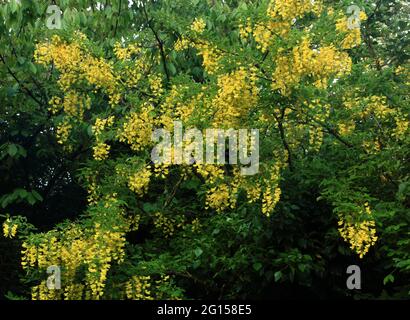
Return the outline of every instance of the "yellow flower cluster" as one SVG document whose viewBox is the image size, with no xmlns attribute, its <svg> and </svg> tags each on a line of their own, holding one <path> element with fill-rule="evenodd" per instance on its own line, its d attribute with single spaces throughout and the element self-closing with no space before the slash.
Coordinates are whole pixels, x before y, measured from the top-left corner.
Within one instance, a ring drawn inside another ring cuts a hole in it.
<svg viewBox="0 0 410 320">
<path fill-rule="evenodd" d="M 73 90 L 70 90 L 65 93 L 64 97 L 64 101 L 62 105 L 64 111 L 67 115 L 75 118 L 76 117 L 80 119 L 83 117 L 84 112 L 86 109 L 90 109 L 91 102 L 91 98 L 89 97 L 85 97 L 81 95 L 77 92 Z M 56 110 L 55 106 L 53 109 Z"/>
<path fill-rule="evenodd" d="M 280 200 L 281 194 L 281 190 L 279 186 L 280 176 L 280 172 L 283 165 L 278 161 L 269 168 L 269 172 L 270 174 L 268 179 L 264 179 L 264 191 L 262 194 L 262 213 L 268 217 L 270 216 L 277 204 Z"/>
<path fill-rule="evenodd" d="M 192 41 L 183 36 L 175 42 L 174 47 L 175 51 L 182 51 L 188 49 L 189 47 L 193 47 L 198 51 L 198 55 L 202 56 L 203 62 L 203 66 L 206 72 L 210 75 L 214 74 L 218 71 L 220 67 L 219 62 L 222 57 L 221 52 L 217 48 L 217 47 L 213 45 L 209 42 L 205 40 L 200 40 L 196 39 Z"/>
<path fill-rule="evenodd" d="M 309 38 L 304 38 L 298 46 L 293 48 L 292 54 L 279 55 L 276 60 L 276 68 L 273 77 L 272 89 L 281 89 L 282 94 L 286 95 L 290 93 L 290 89 L 301 81 L 303 76 L 308 76 L 314 79 L 314 85 L 320 88 L 326 88 L 330 77 L 335 76 L 341 76 L 350 73 L 352 64 L 351 58 L 344 52 L 338 52 L 334 46 L 328 46 L 317 49 L 311 49 L 311 44 Z"/>
<path fill-rule="evenodd" d="M 152 113 L 153 108 L 149 105 L 142 107 L 141 113 L 134 112 L 127 116 L 126 122 L 123 126 L 122 130 L 119 132 L 118 137 L 120 142 L 124 142 L 129 144 L 132 150 L 137 151 L 143 150 L 145 147 L 151 143 L 151 136 L 153 131 L 154 121 Z"/>
<path fill-rule="evenodd" d="M 141 217 L 140 215 L 131 215 L 133 216 L 129 216 L 127 219 L 129 226 L 128 230 L 131 231 L 137 231 L 139 228 Z"/>
<path fill-rule="evenodd" d="M 194 166 L 199 174 L 205 179 L 207 184 L 214 184 L 224 179 L 224 171 L 222 167 L 217 165 L 205 164 L 201 164 L 195 163 Z"/>
<path fill-rule="evenodd" d="M 309 140 L 310 148 L 314 151 L 318 152 L 322 146 L 324 134 L 322 130 L 320 128 L 312 127 L 310 128 L 309 129 Z"/>
<path fill-rule="evenodd" d="M 48 289 L 46 281 L 42 281 L 40 284 L 31 288 L 31 296 L 32 300 L 57 300 L 61 299 L 68 300 L 80 300 L 84 298 L 84 292 L 86 292 L 85 295 L 88 298 L 90 298 L 90 293 L 85 290 L 85 286 L 81 284 L 75 284 L 67 285 L 64 290 L 64 294 L 61 290 Z"/>
<path fill-rule="evenodd" d="M 125 61 L 126 60 L 130 60 L 132 56 L 137 54 L 141 52 L 141 49 L 135 44 L 128 45 L 126 48 L 122 47 L 121 43 L 117 42 L 114 46 L 114 52 L 116 56 L 119 60 Z"/>
<path fill-rule="evenodd" d="M 409 127 L 409 117 L 394 108 L 390 107 L 387 102 L 387 98 L 383 96 L 376 96 L 372 96 L 360 99 L 351 99 L 344 102 L 345 107 L 356 112 L 361 117 L 370 121 L 377 119 L 377 122 L 385 121 L 389 122 L 393 119 L 395 123 L 395 127 L 391 131 L 391 136 L 400 139 L 405 137 Z M 363 144 L 369 150 L 375 149 L 371 147 L 372 142 L 364 141 Z M 391 126 L 386 126 L 385 130 L 390 127 Z"/>
<path fill-rule="evenodd" d="M 99 142 L 96 146 L 93 147 L 93 155 L 94 159 L 98 161 L 102 161 L 108 158 L 110 149 L 111 148 L 110 145 L 107 144 L 103 142 Z"/>
<path fill-rule="evenodd" d="M 52 114 L 56 114 L 61 110 L 62 106 L 62 99 L 59 97 L 54 96 L 50 99 L 49 103 L 50 107 L 48 109 Z"/>
<path fill-rule="evenodd" d="M 57 300 L 61 298 L 61 292 L 58 290 L 52 290 L 47 288 L 47 284 L 46 281 L 42 281 L 40 284 L 31 288 L 31 299 L 34 300 Z M 81 299 L 81 295 L 79 298 Z"/>
<path fill-rule="evenodd" d="M 150 166 L 147 166 L 138 172 L 134 174 L 129 178 L 128 185 L 131 191 L 135 192 L 138 196 L 143 196 L 145 192 L 147 192 L 150 181 L 150 176 L 151 178 L 152 173 L 150 169 Z"/>
<path fill-rule="evenodd" d="M 206 25 L 205 21 L 201 18 L 196 18 L 192 24 L 191 26 L 191 30 L 199 34 L 202 34 L 204 31 L 206 27 Z"/>
<path fill-rule="evenodd" d="M 385 119 L 390 115 L 394 114 L 395 110 L 391 108 L 387 105 L 387 101 L 386 97 L 382 96 L 372 96 L 365 98 L 364 101 L 363 101 L 365 105 L 363 109 L 362 114 L 364 117 L 371 117 L 375 116 L 379 119 Z"/>
<path fill-rule="evenodd" d="M 287 21 L 270 21 L 265 24 L 260 23 L 255 26 L 252 33 L 255 40 L 257 44 L 257 48 L 261 50 L 264 54 L 268 50 L 269 46 L 273 44 L 278 35 L 280 37 L 285 37 L 288 33 L 290 31 L 291 23 Z M 250 29 L 247 28 L 246 31 Z"/>
<path fill-rule="evenodd" d="M 252 28 L 251 22 L 249 17 L 248 17 L 245 24 L 239 24 L 239 31 L 240 37 L 244 40 L 246 40 L 252 32 L 253 29 Z"/>
<path fill-rule="evenodd" d="M 142 77 L 149 69 L 146 57 L 143 53 L 142 49 L 136 44 L 131 44 L 125 47 L 123 47 L 121 43 L 117 42 L 114 46 L 114 51 L 116 58 L 123 62 L 120 68 L 117 72 L 121 74 L 121 81 L 125 82 L 126 86 L 130 88 L 135 87 L 139 84 L 138 83 Z"/>
<path fill-rule="evenodd" d="M 187 38 L 183 37 L 182 37 L 175 42 L 174 47 L 175 51 L 182 51 L 188 49 L 190 45 L 190 41 Z"/>
<path fill-rule="evenodd" d="M 88 195 L 87 200 L 90 205 L 94 205 L 97 204 L 99 198 L 98 187 L 96 183 L 97 182 L 91 182 L 89 186 L 87 191 Z"/>
<path fill-rule="evenodd" d="M 85 291 L 85 287 L 83 284 L 79 284 L 73 283 L 75 284 L 70 284 L 65 286 L 64 293 L 64 300 L 81 300 L 83 297 L 83 292 Z M 43 300 L 45 299 L 41 299 L 39 300 Z M 48 299 L 46 300 L 50 300 L 52 299 Z M 57 290 L 52 290 L 55 291 Z"/>
<path fill-rule="evenodd" d="M 321 1 L 315 0 L 271 0 L 268 9 L 268 15 L 273 18 L 280 18 L 289 21 L 293 21 L 294 19 L 303 17 L 306 13 L 311 12 L 318 14 L 322 11 L 322 5 Z"/>
<path fill-rule="evenodd" d="M 137 60 L 134 63 L 125 65 L 124 68 L 122 72 L 124 80 L 126 85 L 130 88 L 136 87 L 144 74 L 147 73 L 148 67 L 148 63 L 147 65 L 146 59 L 142 58 Z"/>
<path fill-rule="evenodd" d="M 151 291 L 151 285 L 150 280 L 151 282 L 151 277 L 149 276 L 133 276 L 126 284 L 126 295 L 128 299 L 135 300 L 153 300 L 153 297 Z"/>
<path fill-rule="evenodd" d="M 248 203 L 253 203 L 260 199 L 262 191 L 261 185 L 258 183 L 254 184 L 256 185 L 252 185 L 250 184 L 245 186 L 246 193 L 248 201 Z"/>
<path fill-rule="evenodd" d="M 164 213 L 158 212 L 154 214 L 154 226 L 162 232 L 166 238 L 173 236 L 176 230 L 182 227 L 185 221 L 185 217 L 181 215 L 174 217 L 176 218 L 171 218 L 167 217 Z"/>
<path fill-rule="evenodd" d="M 350 243 L 350 248 L 358 254 L 360 258 L 363 258 L 368 252 L 371 246 L 375 244 L 378 238 L 376 235 L 375 221 L 369 217 L 369 219 L 357 222 L 353 222 L 347 221 L 342 218 L 341 217 L 338 223 L 339 225 L 339 231 L 341 235 L 346 242 Z M 371 216 L 371 210 L 367 202 L 364 207 L 364 212 L 368 215 L 366 216 Z"/>
<path fill-rule="evenodd" d="M 151 75 L 148 80 L 149 80 L 150 87 L 152 92 L 155 96 L 161 96 L 164 91 L 162 83 L 162 77 L 159 75 L 153 74 L 155 75 Z"/>
<path fill-rule="evenodd" d="M 96 136 L 100 136 L 105 129 L 106 128 L 112 126 L 114 123 L 114 116 L 111 116 L 105 119 L 97 118 L 93 127 L 92 128 L 93 131 Z"/>
<path fill-rule="evenodd" d="M 398 112 L 395 116 L 396 128 L 394 129 L 393 136 L 394 136 L 399 139 L 402 138 L 406 137 L 408 131 L 410 127 L 409 118 L 409 117 L 399 113 Z"/>
<path fill-rule="evenodd" d="M 154 173 L 155 177 L 158 177 L 164 179 L 168 176 L 169 172 L 169 164 L 162 164 L 158 165 L 155 165 L 154 168 Z"/>
<path fill-rule="evenodd" d="M 95 160 L 100 161 L 104 160 L 108 158 L 109 152 L 111 147 L 107 144 L 101 140 L 101 135 L 107 126 L 108 127 L 112 126 L 114 122 L 114 116 L 111 116 L 110 118 L 104 119 L 97 118 L 95 124 L 92 128 L 93 131 L 96 137 L 97 143 L 97 145 L 93 147 L 93 156 Z"/>
<path fill-rule="evenodd" d="M 68 91 L 72 85 L 80 79 L 79 69 L 83 62 L 84 58 L 80 44 L 76 41 L 70 44 L 63 42 L 59 36 L 55 35 L 52 38 L 50 43 L 41 43 L 36 45 L 36 49 L 34 53 L 34 57 L 36 62 L 43 65 L 49 65 L 53 63 L 58 71 L 60 69 L 61 75 L 58 83 L 63 90 L 64 91 Z"/>
<path fill-rule="evenodd" d="M 185 123 L 189 123 L 190 120 L 195 117 L 198 117 L 198 114 L 195 113 L 195 110 L 200 106 L 204 99 L 204 92 L 203 94 L 202 92 L 197 95 L 192 97 L 187 103 L 179 103 L 176 110 L 175 109 L 175 114 L 176 118 L 181 120 L 181 121 Z"/>
<path fill-rule="evenodd" d="M 214 109 L 214 117 L 213 126 L 219 128 L 235 128 L 239 126 L 244 117 L 248 116 L 249 111 L 255 106 L 258 100 L 258 93 L 259 91 L 257 85 L 256 69 L 252 67 L 248 70 L 241 66 L 239 69 L 231 73 L 222 75 L 218 77 L 218 94 L 213 100 L 212 105 Z"/>
<path fill-rule="evenodd" d="M 105 90 L 109 96 L 110 105 L 114 106 L 120 102 L 121 96 L 120 91 L 119 93 L 117 82 L 119 81 L 119 77 L 115 76 L 113 72 L 112 62 L 107 62 L 102 58 L 97 59 L 93 57 L 88 57 L 87 61 L 87 65 L 82 65 L 82 70 L 85 77 L 89 84 L 94 85 L 98 89 L 105 89 Z"/>
<path fill-rule="evenodd" d="M 3 224 L 3 233 L 4 237 L 9 238 L 13 238 L 16 236 L 18 227 L 18 224 L 12 222 L 12 220 L 8 218 Z"/>
<path fill-rule="evenodd" d="M 210 209 L 208 208 L 215 209 L 219 213 L 229 208 L 233 209 L 236 205 L 236 192 L 226 184 L 221 184 L 217 186 L 209 189 L 206 195 L 206 203 L 205 208 Z"/>
<path fill-rule="evenodd" d="M 279 187 L 273 188 L 272 187 L 268 187 L 265 191 L 262 196 L 262 213 L 269 217 L 276 205 L 280 200 L 281 193 L 281 189 Z"/>
<path fill-rule="evenodd" d="M 157 280 L 155 280 L 150 276 L 137 275 L 132 277 L 125 285 L 125 294 L 128 299 L 133 300 L 151 300 L 177 299 L 179 298 L 176 296 L 167 297 L 164 293 L 160 288 L 164 286 L 169 287 L 171 281 L 169 275 L 163 275 Z"/>
<path fill-rule="evenodd" d="M 115 105 L 120 101 L 121 97 L 118 83 L 119 77 L 114 75 L 112 63 L 107 62 L 102 58 L 96 58 L 82 48 L 84 36 L 80 36 L 80 39 L 75 40 L 71 43 L 67 43 L 61 40 L 60 36 L 54 35 L 49 43 L 45 43 L 37 44 L 34 56 L 36 62 L 40 64 L 47 65 L 54 63 L 55 67 L 60 73 L 60 78 L 58 82 L 61 88 L 64 92 L 68 92 L 75 84 L 85 80 L 96 89 L 102 89 L 107 93 L 111 105 Z"/>
<path fill-rule="evenodd" d="M 339 133 L 341 136 L 345 136 L 349 135 L 354 131 L 356 126 L 355 122 L 351 121 L 349 122 L 343 122 L 338 124 L 338 129 Z"/>
<path fill-rule="evenodd" d="M 354 21 L 350 21 L 348 17 L 344 17 L 339 19 L 338 19 L 336 23 L 336 30 L 344 34 L 344 37 L 340 45 L 344 49 L 349 49 L 354 47 L 360 44 L 361 42 L 361 34 L 360 27 L 356 27 L 348 25 L 355 22 Z M 360 11 L 359 18 L 360 21 L 364 21 L 368 18 L 367 17 L 364 11 Z"/>
<path fill-rule="evenodd" d="M 160 109 L 160 114 L 157 121 L 157 125 L 159 125 L 170 131 L 174 130 L 174 120 L 181 120 L 185 127 L 193 126 L 197 127 L 201 127 L 201 124 L 211 117 L 211 113 L 209 105 L 210 101 L 205 93 L 206 87 L 203 85 L 203 91 L 198 93 L 193 93 L 188 85 L 172 85 L 171 88 L 162 103 Z"/>
<path fill-rule="evenodd" d="M 108 230 L 96 223 L 93 230 L 85 230 L 74 224 L 61 233 L 60 239 L 57 239 L 56 232 L 51 231 L 31 243 L 27 242 L 23 243 L 22 258 L 22 266 L 24 270 L 33 267 L 44 269 L 53 265 L 61 266 L 62 277 L 67 285 L 64 289 L 64 297 L 61 297 L 61 291 L 58 296 L 51 292 L 59 290 L 47 290 L 44 282 L 33 288 L 32 299 L 59 299 L 80 298 L 84 295 L 92 299 L 97 299 L 101 298 L 103 294 L 108 270 L 113 262 L 121 263 L 124 259 L 125 235 L 123 230 L 116 226 Z M 79 269 L 86 265 L 85 287 L 76 283 L 76 275 Z"/>
<path fill-rule="evenodd" d="M 381 151 L 381 145 L 379 141 L 375 139 L 364 139 L 362 142 L 362 146 L 366 151 L 367 153 L 372 154 L 376 154 Z"/>
<path fill-rule="evenodd" d="M 219 62 L 222 57 L 215 46 L 211 45 L 209 42 L 205 41 L 200 41 L 202 42 L 195 43 L 194 47 L 198 50 L 198 55 L 202 56 L 203 62 L 203 66 L 207 73 L 211 75 L 216 73 L 219 69 L 220 68 L 219 63 Z"/>
<path fill-rule="evenodd" d="M 193 219 L 191 223 L 188 227 L 190 227 L 192 232 L 196 232 L 197 231 L 201 228 L 201 224 L 198 218 L 194 218 L 196 219 Z"/>
<path fill-rule="evenodd" d="M 72 125 L 67 122 L 64 122 L 58 126 L 56 132 L 57 142 L 62 145 L 66 143 L 69 137 L 70 133 L 72 129 Z"/>
</svg>

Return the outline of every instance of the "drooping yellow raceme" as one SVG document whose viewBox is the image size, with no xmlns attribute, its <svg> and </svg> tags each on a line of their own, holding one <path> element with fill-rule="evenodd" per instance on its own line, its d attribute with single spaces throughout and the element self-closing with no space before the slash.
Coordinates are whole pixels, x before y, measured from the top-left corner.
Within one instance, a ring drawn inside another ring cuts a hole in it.
<svg viewBox="0 0 410 320">
<path fill-rule="evenodd" d="M 151 138 L 154 127 L 154 119 L 152 114 L 153 107 L 149 105 L 143 106 L 140 112 L 134 112 L 128 115 L 125 123 L 120 131 L 119 130 L 118 137 L 120 142 L 124 142 L 129 144 L 132 150 L 137 151 L 143 150 L 146 147 L 151 144 Z"/>
<path fill-rule="evenodd" d="M 213 126 L 216 128 L 236 128 L 240 126 L 241 121 L 256 104 L 258 100 L 258 94 L 259 90 L 257 84 L 256 69 L 252 67 L 248 70 L 241 66 L 239 69 L 231 73 L 221 75 L 218 79 L 218 93 L 212 103 L 214 110 L 214 115 Z"/>
<path fill-rule="evenodd" d="M 279 55 L 275 60 L 276 68 L 273 74 L 273 79 L 272 88 L 280 90 L 282 94 L 287 95 L 291 92 L 292 87 L 299 84 L 303 77 L 310 77 L 314 85 L 319 88 L 326 89 L 331 77 L 340 77 L 347 74 L 351 71 L 352 62 L 347 53 L 339 51 L 332 45 L 312 50 L 309 38 L 304 38 L 299 45 L 293 48 L 291 53 L 281 54 L 284 50 L 279 50 Z"/>
<path fill-rule="evenodd" d="M 169 299 L 179 299 L 178 295 L 173 295 L 170 297 L 164 295 L 164 292 L 158 289 L 165 286 L 169 286 L 171 281 L 171 277 L 167 275 L 163 275 L 157 280 L 149 275 L 145 276 L 141 275 L 132 276 L 132 277 L 125 285 L 126 289 L 125 291 L 127 299 L 134 300 L 161 300 L 166 298 Z"/>
<path fill-rule="evenodd" d="M 220 68 L 219 63 L 219 62 L 222 57 L 220 53 L 215 46 L 211 45 L 208 41 L 202 41 L 197 43 L 193 46 L 198 50 L 198 55 L 202 56 L 203 60 L 203 66 L 207 73 L 211 75 L 216 73 L 219 69 Z"/>
<path fill-rule="evenodd" d="M 9 238 L 13 238 L 16 236 L 18 227 L 18 224 L 13 222 L 12 220 L 8 218 L 3 224 L 3 233 L 4 237 Z"/>
<path fill-rule="evenodd" d="M 67 122 L 64 122 L 58 126 L 56 132 L 57 142 L 62 145 L 66 143 L 68 139 L 72 129 L 73 128 L 71 124 Z"/>
<path fill-rule="evenodd" d="M 361 38 L 361 34 L 360 25 L 353 25 L 359 23 L 359 22 L 367 20 L 367 16 L 364 11 L 360 11 L 358 18 L 358 21 L 353 21 L 352 18 L 344 17 L 337 20 L 336 25 L 336 30 L 345 35 L 340 45 L 344 49 L 350 49 L 357 46 L 361 44 L 362 39 Z"/>
<path fill-rule="evenodd" d="M 269 217 L 274 209 L 277 203 L 279 202 L 281 194 L 281 189 L 278 187 L 274 188 L 270 187 L 268 187 L 264 192 L 262 196 L 262 213 Z"/>
<path fill-rule="evenodd" d="M 128 183 L 129 188 L 139 196 L 142 196 L 147 192 L 150 181 L 150 176 L 151 178 L 152 174 L 150 166 L 146 166 L 130 177 Z"/>
<path fill-rule="evenodd" d="M 190 45 L 190 43 L 189 39 L 182 37 L 176 41 L 174 45 L 174 49 L 177 51 L 182 51 L 188 49 Z"/>
<path fill-rule="evenodd" d="M 99 142 L 96 146 L 93 147 L 93 156 L 95 160 L 100 161 L 107 159 L 109 155 L 110 147 L 111 146 L 103 142 Z"/>
<path fill-rule="evenodd" d="M 185 221 L 185 217 L 182 215 L 178 215 L 173 217 L 169 217 L 163 213 L 159 212 L 158 212 L 154 214 L 154 226 L 161 231 L 166 238 L 173 236 L 176 231 L 182 227 Z"/>
<path fill-rule="evenodd" d="M 347 136 L 351 134 L 355 129 L 356 125 L 355 122 L 351 121 L 347 122 L 343 122 L 338 124 L 338 130 L 340 135 L 343 136 Z"/>
<path fill-rule="evenodd" d="M 297 18 L 303 17 L 306 13 L 311 12 L 318 14 L 322 11 L 322 2 L 317 0 L 272 0 L 269 5 L 267 14 L 274 19 L 278 17 L 284 20 L 291 21 Z"/>
<path fill-rule="evenodd" d="M 202 34 L 204 31 L 206 27 L 206 25 L 205 21 L 201 18 L 196 18 L 192 24 L 191 26 L 191 30 L 199 34 Z"/>
<path fill-rule="evenodd" d="M 85 230 L 75 225 L 73 225 L 59 235 L 52 231 L 32 243 L 27 242 L 23 243 L 22 260 L 22 267 L 26 269 L 31 267 L 35 267 L 41 269 L 45 269 L 51 266 L 59 266 L 64 280 L 62 290 L 55 290 L 47 288 L 46 283 L 42 282 L 39 286 L 32 287 L 32 298 L 41 300 L 56 299 L 99 299 L 103 297 L 107 273 L 113 263 L 120 263 L 124 260 L 125 230 L 115 226 L 111 230 L 104 229 L 100 224 L 96 223 L 93 230 Z M 81 267 L 86 267 L 85 283 L 76 283 L 76 274 Z"/>
<path fill-rule="evenodd" d="M 111 116 L 105 119 L 97 118 L 93 127 L 92 126 L 93 133 L 97 136 L 101 135 L 101 133 L 106 129 L 104 128 L 111 127 L 114 123 L 114 116 Z"/>
<path fill-rule="evenodd" d="M 153 300 L 153 298 L 151 290 L 150 276 L 134 276 L 127 282 L 126 287 L 126 294 L 128 299 L 135 300 Z"/>
<path fill-rule="evenodd" d="M 248 201 L 248 203 L 253 203 L 260 199 L 262 191 L 261 187 L 259 183 L 255 183 L 257 184 L 250 184 L 245 186 L 246 193 Z"/>
<path fill-rule="evenodd" d="M 270 21 L 265 24 L 261 23 L 257 24 L 254 26 L 252 34 L 257 44 L 257 48 L 261 50 L 263 53 L 267 52 L 270 46 L 280 37 L 286 37 L 289 32 L 291 27 L 291 23 L 287 21 L 278 21 Z"/>
<path fill-rule="evenodd" d="M 60 87 L 65 94 L 70 91 L 75 84 L 83 81 L 87 81 L 89 85 L 94 86 L 95 90 L 102 89 L 108 95 L 110 104 L 115 105 L 120 101 L 121 97 L 119 86 L 119 77 L 115 75 L 112 64 L 106 61 L 102 58 L 96 58 L 82 48 L 84 36 L 80 35 L 70 43 L 63 42 L 60 37 L 55 35 L 49 43 L 45 43 L 37 44 L 34 56 L 36 62 L 43 65 L 50 65 L 52 62 L 60 73 L 60 77 L 58 81 Z"/>
<path fill-rule="evenodd" d="M 217 183 L 219 181 L 223 181 L 224 177 L 224 171 L 222 167 L 222 166 L 215 165 L 209 164 L 203 164 L 195 163 L 194 166 L 199 174 L 203 177 L 208 185 L 212 185 Z"/>
<path fill-rule="evenodd" d="M 141 48 L 136 44 L 131 44 L 125 47 L 122 46 L 120 42 L 117 42 L 114 46 L 114 52 L 116 56 L 118 59 L 124 61 L 129 60 L 133 57 L 131 56 L 141 53 Z"/>
<path fill-rule="evenodd" d="M 364 213 L 366 217 L 362 220 L 354 222 L 352 221 L 348 221 L 341 217 L 338 223 L 339 225 L 339 232 L 345 241 L 350 244 L 350 248 L 358 254 L 360 258 L 363 258 L 368 252 L 371 246 L 375 244 L 378 238 L 376 235 L 375 221 L 371 218 L 372 214 L 368 203 L 365 203 L 364 208 Z"/>
<path fill-rule="evenodd" d="M 206 203 L 205 207 L 206 209 L 210 208 L 215 210 L 217 212 L 221 212 L 229 208 L 233 209 L 236 204 L 236 190 L 231 189 L 227 184 L 221 184 L 217 186 L 210 188 L 207 193 L 206 198 Z"/>
</svg>

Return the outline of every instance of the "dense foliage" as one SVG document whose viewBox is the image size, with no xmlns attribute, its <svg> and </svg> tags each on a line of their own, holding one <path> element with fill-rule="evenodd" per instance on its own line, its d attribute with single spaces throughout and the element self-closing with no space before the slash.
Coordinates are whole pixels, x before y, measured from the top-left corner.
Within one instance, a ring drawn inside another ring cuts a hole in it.
<svg viewBox="0 0 410 320">
<path fill-rule="evenodd" d="M 319 297 L 410 298 L 410 187 L 409 90 L 410 82 L 408 24 L 409 6 L 403 1 L 355 1 L 360 9 L 354 22 L 347 10 L 351 1 L 272 0 L 248 1 L 163 0 L 151 1 L 54 1 L 63 10 L 61 30 L 47 28 L 49 1 L 0 1 L 0 111 L 0 201 L 3 226 L 0 250 L 1 295 L 11 299 L 166 299 Z M 257 175 L 241 175 L 240 165 L 151 163 L 151 151 L 155 144 L 151 136 L 155 127 L 173 131 L 178 119 L 184 128 L 259 129 L 260 167 Z M 346 268 L 354 263 L 362 268 L 363 283 L 361 292 L 346 289 Z M 46 285 L 48 266 L 61 266 L 61 290 L 49 290 Z"/>
</svg>

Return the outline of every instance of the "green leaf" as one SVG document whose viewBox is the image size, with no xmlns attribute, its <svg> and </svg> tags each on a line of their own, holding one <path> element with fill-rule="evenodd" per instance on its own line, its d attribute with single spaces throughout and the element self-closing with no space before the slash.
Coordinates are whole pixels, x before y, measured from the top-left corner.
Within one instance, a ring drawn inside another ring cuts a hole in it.
<svg viewBox="0 0 410 320">
<path fill-rule="evenodd" d="M 24 189 L 17 189 L 12 193 L 14 193 L 19 196 L 19 197 L 23 199 L 27 197 L 29 193 Z"/>
<path fill-rule="evenodd" d="M 26 198 L 28 202 L 30 205 L 34 205 L 37 201 L 35 197 L 31 194 L 33 193 L 27 193 L 27 197 Z"/>
<path fill-rule="evenodd" d="M 383 283 L 385 285 L 389 283 L 389 282 L 393 283 L 395 279 L 393 275 L 391 274 L 388 275 L 384 278 Z"/>
<path fill-rule="evenodd" d="M 17 11 L 18 7 L 17 1 L 15 0 L 11 0 L 10 5 L 11 12 L 14 13 Z"/>
<path fill-rule="evenodd" d="M 37 192 L 38 191 L 32 190 L 32 192 L 31 192 L 34 198 L 39 201 L 43 201 L 43 200 L 42 196 Z"/>
<path fill-rule="evenodd" d="M 13 157 L 17 154 L 18 150 L 17 145 L 13 144 L 10 144 L 8 148 L 8 154 L 12 157 Z"/>
<path fill-rule="evenodd" d="M 203 252 L 204 251 L 200 248 L 196 248 L 194 251 L 194 252 L 196 256 L 197 257 L 201 256 Z"/>
<path fill-rule="evenodd" d="M 17 58 L 17 60 L 19 63 L 19 64 L 23 65 L 25 63 L 26 59 L 26 58 L 21 56 Z"/>
<path fill-rule="evenodd" d="M 31 61 L 28 65 L 31 72 L 35 74 L 37 73 L 37 69 L 35 65 L 34 65 Z"/>
<path fill-rule="evenodd" d="M 278 282 L 282 277 L 282 272 L 280 271 L 278 271 L 274 273 L 274 278 L 275 282 Z"/>
<path fill-rule="evenodd" d="M 94 126 L 90 125 L 87 127 L 87 133 L 91 138 L 93 135 L 93 131 L 92 127 Z"/>
<path fill-rule="evenodd" d="M 167 65 L 168 69 L 171 74 L 171 75 L 175 75 L 177 72 L 175 65 L 171 62 L 167 63 Z"/>
<path fill-rule="evenodd" d="M 255 271 L 259 271 L 262 267 L 262 264 L 259 262 L 257 262 L 253 264 L 253 268 Z"/>
</svg>

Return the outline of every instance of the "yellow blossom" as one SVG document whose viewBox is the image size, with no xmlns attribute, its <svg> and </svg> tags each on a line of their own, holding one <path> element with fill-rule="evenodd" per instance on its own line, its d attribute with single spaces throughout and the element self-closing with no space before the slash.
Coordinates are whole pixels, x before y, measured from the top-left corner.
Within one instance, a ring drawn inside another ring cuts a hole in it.
<svg viewBox="0 0 410 320">
<path fill-rule="evenodd" d="M 203 32 L 205 29 L 206 25 L 205 21 L 201 18 L 196 18 L 192 24 L 191 26 L 191 30 L 199 34 L 203 33 Z"/>
</svg>

